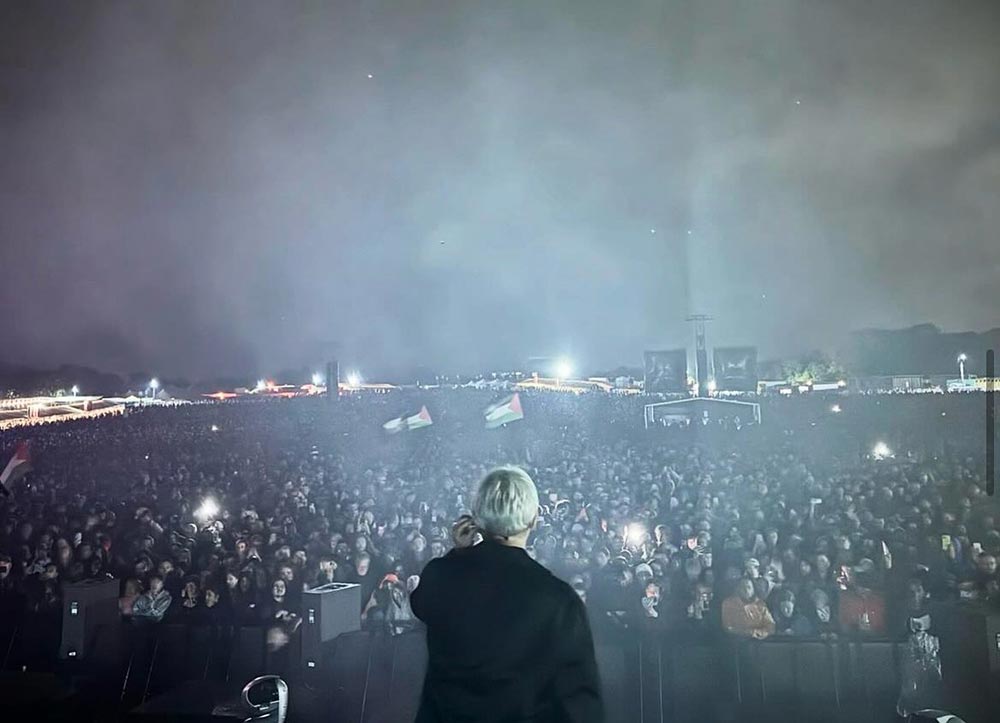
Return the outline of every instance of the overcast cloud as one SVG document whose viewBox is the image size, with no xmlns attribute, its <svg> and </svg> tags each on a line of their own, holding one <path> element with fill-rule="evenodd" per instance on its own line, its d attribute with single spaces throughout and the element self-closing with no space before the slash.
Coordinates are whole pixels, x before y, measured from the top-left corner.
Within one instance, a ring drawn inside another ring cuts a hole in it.
<svg viewBox="0 0 1000 723">
<path fill-rule="evenodd" d="M 570 354 L 585 368 L 640 362 L 642 348 L 690 345 L 689 312 L 712 313 L 711 342 L 760 345 L 763 357 L 834 345 L 850 329 L 934 322 L 949 330 L 1000 327 L 1000 2 L 723 0 L 615 3 L 578 0 L 555 2 L 7 2 L 0 6 L 0 263 L 0 359 L 33 363 L 79 362 L 122 371 L 141 368 L 175 374 L 261 373 L 336 357 L 381 376 L 423 365 L 444 369 L 497 368 L 537 355 Z"/>
</svg>

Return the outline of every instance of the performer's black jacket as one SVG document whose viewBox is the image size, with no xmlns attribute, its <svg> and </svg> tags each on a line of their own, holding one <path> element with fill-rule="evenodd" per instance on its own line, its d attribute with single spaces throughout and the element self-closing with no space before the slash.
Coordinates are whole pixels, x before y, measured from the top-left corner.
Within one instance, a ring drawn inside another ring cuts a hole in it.
<svg viewBox="0 0 1000 723">
<path fill-rule="evenodd" d="M 417 723 L 502 722 L 603 722 L 603 708 L 591 634 L 585 608 L 573 589 L 530 558 L 523 549 L 485 541 L 473 547 L 458 548 L 427 564 L 411 597 L 412 612 L 426 624 L 429 661 Z"/>
</svg>

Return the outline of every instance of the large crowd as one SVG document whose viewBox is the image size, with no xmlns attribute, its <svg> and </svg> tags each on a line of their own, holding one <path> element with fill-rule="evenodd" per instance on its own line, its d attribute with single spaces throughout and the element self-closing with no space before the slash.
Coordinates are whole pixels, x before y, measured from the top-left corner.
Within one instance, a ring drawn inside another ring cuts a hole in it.
<svg viewBox="0 0 1000 723">
<path fill-rule="evenodd" d="M 929 606 L 935 602 L 971 600 L 1000 605 L 1000 529 L 995 501 L 985 494 L 981 454 L 971 439 L 979 404 L 953 395 L 885 399 L 845 397 L 832 414 L 830 401 L 780 400 L 765 404 L 761 425 L 695 424 L 682 428 L 644 430 L 641 399 L 607 395 L 524 394 L 525 419 L 498 430 L 484 430 L 481 412 L 491 394 L 466 390 L 427 390 L 344 397 L 332 405 L 318 399 L 220 403 L 133 412 L 125 416 L 52 425 L 30 431 L 34 469 L 0 500 L 0 618 L 6 625 L 59 620 L 64 583 L 111 577 L 121 581 L 120 614 L 137 626 L 172 621 L 223 626 L 266 625 L 271 645 L 280 646 L 296 633 L 303 590 L 334 581 L 360 584 L 364 625 L 399 632 L 417 625 L 407 601 L 426 562 L 453 547 L 453 523 L 468 511 L 470 490 L 493 464 L 523 465 L 539 487 L 541 507 L 528 553 L 564 580 L 585 600 L 596 635 L 654 629 L 682 637 L 861 636 L 917 638 L 928 648 Z M 433 427 L 386 435 L 381 422 L 426 403 L 435 419 Z M 878 431 L 896 453 L 869 454 Z M 1 439 L 5 455 L 16 441 L 12 432 Z"/>
</svg>

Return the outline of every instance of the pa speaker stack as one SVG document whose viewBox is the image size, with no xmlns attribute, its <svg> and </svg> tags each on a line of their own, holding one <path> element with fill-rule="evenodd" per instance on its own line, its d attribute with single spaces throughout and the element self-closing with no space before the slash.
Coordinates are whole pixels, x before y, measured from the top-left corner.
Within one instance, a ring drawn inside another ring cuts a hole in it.
<svg viewBox="0 0 1000 723">
<path fill-rule="evenodd" d="M 118 604 L 119 580 L 107 580 L 90 580 L 65 585 L 63 589 L 63 614 L 62 635 L 59 656 L 63 658 L 79 659 L 85 657 L 91 652 L 89 646 L 93 645 L 97 631 L 100 627 L 121 624 Z"/>
<path fill-rule="evenodd" d="M 361 594 L 360 585 L 351 583 L 329 583 L 304 592 L 302 601 L 303 623 L 301 627 L 302 641 L 302 666 L 307 669 L 317 669 L 322 663 L 323 645 L 342 634 L 360 630 Z"/>
</svg>

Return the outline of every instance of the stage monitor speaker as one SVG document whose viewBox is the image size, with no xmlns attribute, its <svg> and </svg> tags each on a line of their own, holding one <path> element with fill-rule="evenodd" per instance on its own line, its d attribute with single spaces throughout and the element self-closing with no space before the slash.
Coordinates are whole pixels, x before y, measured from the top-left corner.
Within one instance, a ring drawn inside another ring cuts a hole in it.
<svg viewBox="0 0 1000 723">
<path fill-rule="evenodd" d="M 323 644 L 332 640 L 341 634 L 360 630 L 361 596 L 361 585 L 350 583 L 329 583 L 304 592 L 302 600 L 303 622 L 301 629 L 302 639 L 302 665 L 306 668 L 318 668 L 322 661 L 322 650 Z"/>
<path fill-rule="evenodd" d="M 63 587 L 63 614 L 62 635 L 59 656 L 63 658 L 80 659 L 86 657 L 89 652 L 88 646 L 92 646 L 98 627 L 121 624 L 118 604 L 119 588 L 119 581 L 111 578 L 106 580 L 91 580 L 68 584 Z"/>
<path fill-rule="evenodd" d="M 931 605 L 931 633 L 940 639 L 940 658 L 944 684 L 950 699 L 963 701 L 963 713 L 968 712 L 970 720 L 996 720 L 995 711 L 1000 708 L 1000 614 L 990 605 L 976 601 Z"/>
<path fill-rule="evenodd" d="M 936 606 L 931 613 L 931 632 L 940 638 L 942 663 L 950 657 L 954 663 L 967 668 L 970 675 L 976 671 L 993 676 L 1000 676 L 1000 614 L 985 604 L 971 602 L 962 604 Z"/>
</svg>

